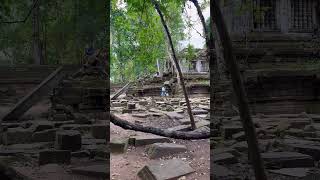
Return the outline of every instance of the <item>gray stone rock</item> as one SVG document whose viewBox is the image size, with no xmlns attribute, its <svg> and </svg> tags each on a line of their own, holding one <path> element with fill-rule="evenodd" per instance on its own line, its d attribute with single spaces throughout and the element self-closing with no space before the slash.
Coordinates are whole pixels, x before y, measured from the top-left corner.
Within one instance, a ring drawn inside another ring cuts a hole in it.
<svg viewBox="0 0 320 180">
<path fill-rule="evenodd" d="M 129 110 L 134 109 L 136 109 L 136 104 L 134 103 L 129 103 L 128 102 L 127 107 Z"/>
<path fill-rule="evenodd" d="M 183 115 L 176 112 L 167 112 L 166 114 L 169 118 L 174 119 L 182 119 L 185 117 Z"/>
<path fill-rule="evenodd" d="M 150 159 L 161 158 L 159 157 L 167 156 L 179 153 L 185 152 L 187 149 L 188 148 L 184 145 L 175 144 L 171 143 L 155 143 L 151 145 L 147 148 L 147 153 Z"/>
<path fill-rule="evenodd" d="M 56 133 L 55 144 L 55 148 L 61 150 L 65 150 L 76 151 L 81 149 L 81 136 L 80 132 L 72 130 L 64 130 L 60 131 L 57 131 Z"/>
<path fill-rule="evenodd" d="M 91 134 L 94 138 L 99 139 L 105 139 L 109 138 L 109 127 L 107 125 L 99 124 L 94 124 L 96 125 L 92 125 L 91 128 Z"/>
<path fill-rule="evenodd" d="M 3 137 L 3 143 L 7 145 L 14 144 L 19 144 L 28 143 L 32 142 L 32 137 L 33 131 L 31 129 L 15 128 L 10 128 L 3 134 L 2 139 Z"/>
<path fill-rule="evenodd" d="M 171 159 L 173 160 L 160 161 L 154 162 L 144 167 L 138 172 L 138 176 L 143 180 L 170 180 L 177 179 L 180 177 L 185 176 L 189 174 L 194 172 L 194 170 L 190 167 L 188 163 L 185 162 L 178 159 Z"/>
<path fill-rule="evenodd" d="M 225 125 L 220 128 L 222 129 L 220 129 L 224 137 L 227 139 L 231 138 L 233 134 L 235 134 L 239 132 L 243 131 L 243 127 L 240 125 Z"/>
<path fill-rule="evenodd" d="M 55 141 L 55 138 L 57 129 L 49 129 L 45 130 L 33 133 L 32 137 L 32 141 L 35 142 L 48 142 Z"/>
<path fill-rule="evenodd" d="M 133 141 L 135 146 L 141 146 L 157 143 L 162 143 L 166 142 L 169 143 L 172 141 L 168 138 L 154 135 L 142 135 L 138 136 L 134 136 L 129 138 L 133 140 L 129 140 L 130 141 L 134 140 Z"/>
<path fill-rule="evenodd" d="M 308 167 L 313 167 L 314 165 L 314 161 L 311 156 L 308 155 L 295 152 L 266 152 L 268 153 L 263 153 L 261 154 L 262 158 L 265 162 L 266 167 L 273 168 L 289 168 Z"/>
<path fill-rule="evenodd" d="M 236 174 L 232 171 L 223 166 L 216 164 L 212 164 L 214 165 L 210 166 L 215 168 L 212 168 L 210 172 L 211 174 L 211 179 L 224 180 L 241 180 L 241 178 L 240 177 L 236 177 Z"/>
<path fill-rule="evenodd" d="M 284 169 L 274 170 L 270 170 L 271 173 L 273 173 L 287 176 L 294 177 L 302 178 L 307 176 L 310 171 L 310 169 L 308 168 L 282 168 Z"/>
<path fill-rule="evenodd" d="M 231 164 L 238 163 L 238 159 L 233 155 L 229 153 L 223 153 L 219 154 L 214 154 L 213 161 L 214 163 L 223 164 Z"/>
<path fill-rule="evenodd" d="M 81 167 L 73 168 L 71 169 L 72 173 L 77 174 L 93 177 L 104 178 L 106 178 L 110 176 L 110 172 L 109 171 L 106 164 L 103 164 L 99 165 L 94 165 Z"/>
<path fill-rule="evenodd" d="M 34 122 L 30 128 L 31 129 L 35 132 L 41 131 L 49 129 L 53 129 L 54 127 L 54 123 L 53 123 L 49 121 L 36 121 L 38 122 Z"/>
<path fill-rule="evenodd" d="M 235 134 L 232 135 L 232 138 L 238 141 L 245 141 L 246 139 L 245 133 L 242 131 L 240 132 L 239 132 Z"/>
<path fill-rule="evenodd" d="M 71 160 L 71 152 L 67 150 L 44 150 L 39 153 L 39 165 L 50 164 L 52 163 L 57 164 L 70 164 Z"/>
<path fill-rule="evenodd" d="M 110 144 L 110 149 L 112 153 L 125 153 L 127 149 L 128 145 L 128 139 L 123 139 L 113 138 L 115 139 L 111 139 Z"/>
</svg>

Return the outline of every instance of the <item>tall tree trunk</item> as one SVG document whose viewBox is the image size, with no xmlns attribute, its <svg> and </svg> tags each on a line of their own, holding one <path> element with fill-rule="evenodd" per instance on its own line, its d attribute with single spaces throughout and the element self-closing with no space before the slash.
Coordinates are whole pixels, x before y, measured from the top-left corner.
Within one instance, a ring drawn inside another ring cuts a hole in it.
<svg viewBox="0 0 320 180">
<path fill-rule="evenodd" d="M 208 23 L 210 23 L 209 26 L 207 25 L 203 14 L 200 6 L 198 0 L 188 0 L 191 1 L 193 3 L 197 10 L 197 12 L 203 27 L 205 40 L 207 49 L 207 54 L 209 58 L 209 66 L 210 72 L 209 70 L 210 78 L 210 92 L 211 96 L 210 101 L 210 116 L 211 118 L 214 117 L 214 113 L 215 95 L 215 86 L 214 82 L 215 82 L 218 80 L 214 77 L 216 77 L 217 67 L 217 61 L 214 55 L 215 47 L 214 39 L 213 36 L 213 32 L 211 28 L 209 28 L 211 23 L 211 21 Z M 212 130 L 213 128 L 213 123 L 210 124 L 211 128 Z"/>
<path fill-rule="evenodd" d="M 37 65 L 43 64 L 42 46 L 41 40 L 40 37 L 40 9 L 39 4 L 40 6 L 40 1 L 34 0 L 33 1 L 33 3 L 37 3 L 35 4 L 35 8 L 33 10 L 33 50 L 34 64 L 39 64 Z"/>
<path fill-rule="evenodd" d="M 255 174 L 256 180 L 268 180 L 265 171 L 264 166 L 259 150 L 258 142 L 256 136 L 255 128 L 251 117 L 249 108 L 248 101 L 242 80 L 238 65 L 234 58 L 232 44 L 230 37 L 221 12 L 218 0 L 210 0 L 210 11 L 212 19 L 215 23 L 221 42 L 223 49 L 223 56 L 227 66 L 230 72 L 232 81 L 233 88 L 237 98 L 240 114 L 240 115 L 245 132 L 249 149 L 249 154 L 251 163 L 253 167 Z"/>
<path fill-rule="evenodd" d="M 191 127 L 193 130 L 197 128 L 196 127 L 194 119 L 192 112 L 190 102 L 187 93 L 184 81 L 179 63 L 177 59 L 175 50 L 173 44 L 171 36 L 169 30 L 165 21 L 162 13 L 160 9 L 159 5 L 156 0 L 152 0 L 150 1 L 154 4 L 155 8 L 159 15 L 163 26 L 169 42 L 169 45 L 171 49 L 174 62 L 179 75 L 180 81 L 180 82 L 184 95 L 187 106 L 188 113 L 190 118 L 191 126 Z"/>
</svg>

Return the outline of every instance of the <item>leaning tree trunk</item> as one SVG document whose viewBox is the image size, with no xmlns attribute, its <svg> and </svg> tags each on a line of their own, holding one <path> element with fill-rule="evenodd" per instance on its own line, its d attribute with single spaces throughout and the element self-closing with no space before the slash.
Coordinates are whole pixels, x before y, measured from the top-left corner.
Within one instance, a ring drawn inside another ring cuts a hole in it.
<svg viewBox="0 0 320 180">
<path fill-rule="evenodd" d="M 42 46 L 40 38 L 40 10 L 39 6 L 40 2 L 36 0 L 33 0 L 33 3 L 37 3 L 35 4 L 35 8 L 33 10 L 33 51 L 34 63 L 39 65 L 44 63 L 43 62 L 42 47 Z"/>
<path fill-rule="evenodd" d="M 165 21 L 162 13 L 160 9 L 159 4 L 155 1 L 157 0 L 151 0 L 155 7 L 155 8 L 159 15 L 163 26 L 169 42 L 169 45 L 171 49 L 174 62 L 179 75 L 180 81 L 180 82 L 184 95 L 187 106 L 188 113 L 190 118 L 191 126 L 191 127 L 193 130 L 197 128 L 196 127 L 194 119 L 192 112 L 190 102 L 187 93 L 184 81 L 179 63 L 177 59 L 171 36 L 169 30 Z"/>
<path fill-rule="evenodd" d="M 216 26 L 221 42 L 223 49 L 223 56 L 227 66 L 229 69 L 231 76 L 234 92 L 235 92 L 239 108 L 240 115 L 245 132 L 249 149 L 249 156 L 250 156 L 249 160 L 251 161 L 255 174 L 256 180 L 267 180 L 267 177 L 265 171 L 263 162 L 259 151 L 258 142 L 256 136 L 255 128 L 250 114 L 247 96 L 242 82 L 241 76 L 238 65 L 235 60 L 233 53 L 232 44 L 227 28 L 223 19 L 218 0 L 210 0 L 210 11 L 212 19 L 210 20 L 215 21 Z M 214 25 L 211 23 L 211 27 Z"/>
</svg>

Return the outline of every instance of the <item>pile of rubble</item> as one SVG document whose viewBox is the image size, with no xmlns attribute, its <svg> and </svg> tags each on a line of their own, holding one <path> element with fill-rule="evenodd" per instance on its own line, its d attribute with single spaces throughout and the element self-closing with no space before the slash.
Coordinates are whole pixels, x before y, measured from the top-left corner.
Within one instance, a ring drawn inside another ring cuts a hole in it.
<svg viewBox="0 0 320 180">
<path fill-rule="evenodd" d="M 289 114 L 267 115 L 259 114 L 253 118 L 257 133 L 260 150 L 270 179 L 286 179 L 291 180 L 304 178 L 305 179 L 319 179 L 320 175 L 320 170 L 318 164 L 320 157 L 320 142 L 319 135 L 320 129 L 320 115 L 302 113 L 300 114 Z M 231 180 L 238 179 L 254 179 L 252 168 L 248 161 L 248 147 L 243 129 L 240 120 L 240 116 L 215 118 L 215 129 L 213 129 L 215 136 L 211 142 L 212 151 L 211 152 L 211 167 L 213 167 L 212 176 L 217 179 L 227 179 Z"/>
<path fill-rule="evenodd" d="M 40 178 L 49 179 L 52 173 L 56 175 L 63 174 L 70 178 L 76 178 L 78 174 L 83 175 L 92 176 L 97 178 L 108 177 L 109 173 L 105 167 L 108 162 L 109 155 L 108 148 L 106 141 L 109 137 L 108 124 L 106 120 L 95 119 L 87 114 L 74 113 L 71 108 L 62 105 L 58 105 L 49 113 L 44 113 L 43 117 L 39 117 L 26 119 L 22 122 L 2 122 L 3 131 L 0 149 L 1 164 L 5 162 L 10 162 L 9 166 L 28 177 L 35 178 L 42 168 L 47 166 L 64 167 L 62 172 L 55 172 L 47 173 Z M 88 162 L 89 166 L 83 166 L 82 162 Z M 29 167 L 32 171 L 25 172 Z"/>
<path fill-rule="evenodd" d="M 193 152 L 186 146 L 186 141 L 181 141 L 159 136 L 142 133 L 135 133 L 130 136 L 125 136 L 119 137 L 119 133 L 117 136 L 111 134 L 110 148 L 111 150 L 111 157 L 116 156 L 131 156 L 135 151 L 142 150 L 147 158 L 138 171 L 134 171 L 134 175 L 146 180 L 151 180 L 179 178 L 184 178 L 191 173 L 196 178 L 200 178 L 198 173 L 190 163 L 191 160 L 183 157 L 178 157 L 182 155 L 192 156 Z M 181 98 L 145 97 L 134 98 L 126 96 L 111 101 L 111 112 L 126 117 L 134 123 L 162 128 L 166 128 L 179 131 L 190 131 L 191 129 L 190 121 L 186 112 L 186 102 Z M 194 131 L 210 131 L 209 126 L 209 98 L 192 98 L 190 99 L 193 110 L 192 111 L 195 118 L 197 129 Z M 112 179 L 120 179 L 124 177 L 115 173 L 110 175 L 114 178 Z M 204 139 L 202 143 L 208 144 L 207 152 L 209 152 L 209 141 Z M 208 173 L 201 178 L 209 178 L 209 171 Z M 118 171 L 112 169 L 113 160 L 111 160 L 111 171 Z M 203 159 L 209 162 L 209 153 L 207 159 Z M 194 142 L 188 142 L 191 144 Z M 113 131 L 111 127 L 111 132 Z"/>
</svg>

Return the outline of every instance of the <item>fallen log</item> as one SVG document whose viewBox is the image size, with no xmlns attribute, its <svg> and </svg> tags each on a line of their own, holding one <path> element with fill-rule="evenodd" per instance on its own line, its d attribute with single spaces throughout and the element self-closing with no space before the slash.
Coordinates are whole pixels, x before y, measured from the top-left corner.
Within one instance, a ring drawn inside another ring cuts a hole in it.
<svg viewBox="0 0 320 180">
<path fill-rule="evenodd" d="M 131 84 L 130 82 L 128 83 L 122 88 L 118 91 L 117 90 L 116 94 L 114 94 L 111 98 L 111 100 L 115 100 L 116 99 L 122 94 L 127 91 Z"/>
<path fill-rule="evenodd" d="M 202 139 L 206 139 L 210 138 L 210 132 L 202 132 L 202 133 L 191 131 L 187 132 L 179 131 L 174 131 L 165 129 L 157 128 L 149 126 L 143 126 L 139 124 L 134 124 L 122 119 L 114 114 L 112 113 L 110 113 L 110 120 L 113 124 L 121 127 L 124 129 L 138 131 L 152 134 L 170 138 L 178 139 L 191 140 Z"/>
</svg>

